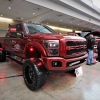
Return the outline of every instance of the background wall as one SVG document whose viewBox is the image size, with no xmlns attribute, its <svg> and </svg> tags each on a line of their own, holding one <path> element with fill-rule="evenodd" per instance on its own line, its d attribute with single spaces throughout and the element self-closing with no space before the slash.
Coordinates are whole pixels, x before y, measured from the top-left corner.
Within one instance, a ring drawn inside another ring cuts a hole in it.
<svg viewBox="0 0 100 100">
<path fill-rule="evenodd" d="M 6 30 L 0 30 L 0 37 L 5 37 L 6 33 Z"/>
</svg>

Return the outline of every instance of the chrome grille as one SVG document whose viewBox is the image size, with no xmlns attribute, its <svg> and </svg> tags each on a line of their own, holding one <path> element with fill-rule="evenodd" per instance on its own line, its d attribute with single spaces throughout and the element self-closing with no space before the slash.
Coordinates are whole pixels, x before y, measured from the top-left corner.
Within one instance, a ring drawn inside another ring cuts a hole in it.
<svg viewBox="0 0 100 100">
<path fill-rule="evenodd" d="M 66 44 L 66 46 L 75 46 L 86 45 L 86 41 L 80 42 L 74 41 L 76 42 L 72 41 L 67 41 Z"/>
<path fill-rule="evenodd" d="M 66 55 L 71 55 L 75 53 L 77 54 L 79 52 L 85 52 L 86 50 L 86 41 L 67 41 L 66 43 L 66 47 L 70 47 L 71 49 L 70 50 L 66 50 Z"/>
<path fill-rule="evenodd" d="M 84 52 L 86 51 L 86 48 L 83 48 L 79 49 L 74 49 L 68 50 L 66 51 L 66 55 L 72 55 L 73 53 Z"/>
</svg>

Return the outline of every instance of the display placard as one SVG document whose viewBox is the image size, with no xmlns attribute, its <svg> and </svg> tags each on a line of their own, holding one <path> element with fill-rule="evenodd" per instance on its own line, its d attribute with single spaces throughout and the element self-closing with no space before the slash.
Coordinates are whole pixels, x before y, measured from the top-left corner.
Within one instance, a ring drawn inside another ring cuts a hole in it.
<svg viewBox="0 0 100 100">
<path fill-rule="evenodd" d="M 75 69 L 75 71 L 76 77 L 77 77 L 83 74 L 82 66 L 80 66 L 80 67 Z"/>
</svg>

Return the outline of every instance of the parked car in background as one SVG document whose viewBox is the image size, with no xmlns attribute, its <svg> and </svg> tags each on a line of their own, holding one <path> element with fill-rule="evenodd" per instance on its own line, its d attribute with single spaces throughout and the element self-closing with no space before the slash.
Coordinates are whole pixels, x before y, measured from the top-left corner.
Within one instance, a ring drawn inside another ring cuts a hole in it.
<svg viewBox="0 0 100 100">
<path fill-rule="evenodd" d="M 98 55 L 97 54 L 98 50 L 97 52 L 97 46 L 98 42 L 100 39 L 100 31 L 96 31 L 92 32 L 88 32 L 76 33 L 77 34 L 82 37 L 86 38 L 87 39 L 91 33 L 96 39 L 96 41 L 94 45 L 94 49 L 93 52 L 94 50 L 93 56 L 94 54 L 94 59 L 96 59 Z"/>
</svg>

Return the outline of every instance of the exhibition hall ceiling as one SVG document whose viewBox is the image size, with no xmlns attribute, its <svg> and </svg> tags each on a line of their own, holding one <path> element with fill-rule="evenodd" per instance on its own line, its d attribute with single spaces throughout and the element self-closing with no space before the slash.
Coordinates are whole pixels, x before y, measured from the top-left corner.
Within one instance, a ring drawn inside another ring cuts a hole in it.
<svg viewBox="0 0 100 100">
<path fill-rule="evenodd" d="M 49 11 L 50 10 L 43 7 L 30 3 L 23 0 L 9 0 L 11 1 L 7 0 L 0 0 L 0 14 L 1 16 L 11 18 L 17 20 L 21 20 L 22 21 L 33 17 L 41 14 Z"/>
<path fill-rule="evenodd" d="M 4 17 L 9 18 L 16 20 L 24 21 L 26 20 L 40 15 L 51 11 L 51 9 L 46 8 L 32 3 L 27 2 L 24 0 L 0 0 L 0 17 Z M 41 23 L 50 25 L 55 26 L 64 27 L 72 29 L 81 30 L 79 31 L 86 30 L 92 30 L 97 28 L 97 29 L 100 27 L 93 24 L 91 24 L 80 19 L 72 17 L 73 16 L 69 16 L 59 12 L 53 11 L 52 12 L 52 14 L 47 17 L 47 18 Z"/>
</svg>

